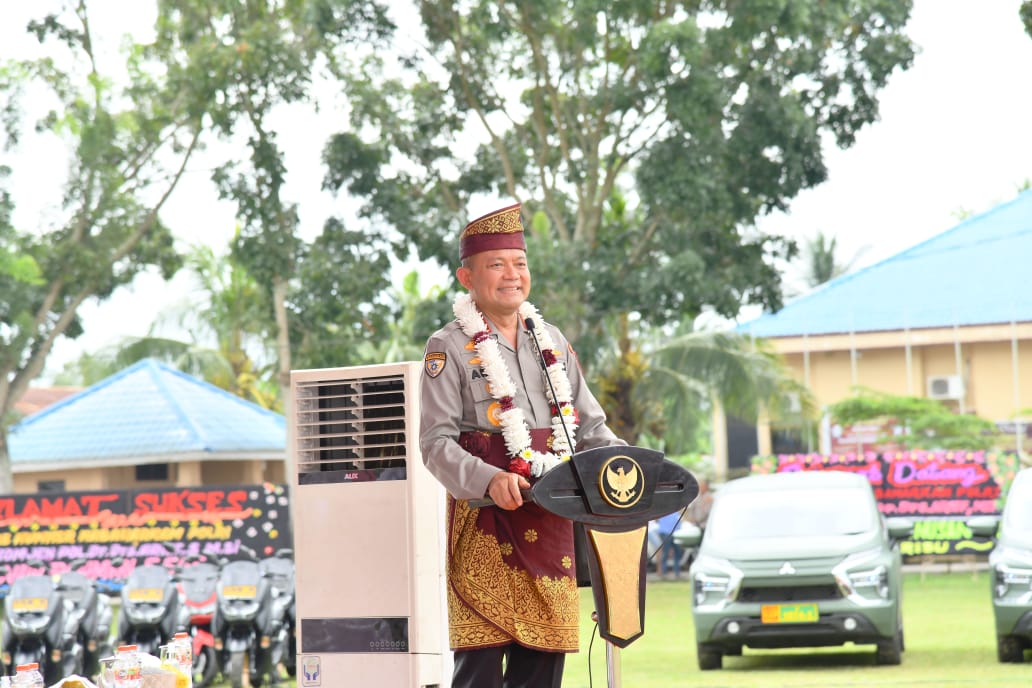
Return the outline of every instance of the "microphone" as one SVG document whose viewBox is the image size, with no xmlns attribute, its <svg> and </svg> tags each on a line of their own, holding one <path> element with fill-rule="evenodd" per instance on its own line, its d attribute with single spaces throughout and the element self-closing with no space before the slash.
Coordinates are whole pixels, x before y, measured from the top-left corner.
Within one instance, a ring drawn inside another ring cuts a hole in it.
<svg viewBox="0 0 1032 688">
<path fill-rule="evenodd" d="M 552 381 L 547 371 L 547 363 L 543 354 L 542 348 L 538 339 L 535 328 L 535 321 L 531 318 L 525 318 L 524 321 L 527 329 L 534 341 L 535 346 L 538 352 L 544 375 L 548 385 L 552 400 L 556 407 L 558 416 L 566 438 L 571 456 L 575 449 L 570 433 L 559 405 Z"/>
</svg>

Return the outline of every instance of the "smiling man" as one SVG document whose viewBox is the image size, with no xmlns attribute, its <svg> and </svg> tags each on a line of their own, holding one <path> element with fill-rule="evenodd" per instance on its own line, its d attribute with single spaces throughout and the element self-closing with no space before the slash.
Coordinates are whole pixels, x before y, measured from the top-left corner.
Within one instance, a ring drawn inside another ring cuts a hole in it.
<svg viewBox="0 0 1032 688">
<path fill-rule="evenodd" d="M 523 500 L 521 494 L 543 473 L 578 450 L 623 443 L 606 426 L 604 413 L 585 383 L 571 345 L 557 328 L 544 322 L 528 299 L 531 283 L 519 203 L 470 221 L 460 236 L 460 261 L 455 275 L 467 292 L 455 298 L 455 318 L 427 341 L 421 392 L 420 444 L 424 463 L 448 491 L 448 594 L 450 645 L 455 652 L 453 688 L 560 688 L 565 654 L 578 650 L 579 620 L 572 523 Z M 495 506 L 475 508 L 468 501 L 490 497 Z"/>
</svg>

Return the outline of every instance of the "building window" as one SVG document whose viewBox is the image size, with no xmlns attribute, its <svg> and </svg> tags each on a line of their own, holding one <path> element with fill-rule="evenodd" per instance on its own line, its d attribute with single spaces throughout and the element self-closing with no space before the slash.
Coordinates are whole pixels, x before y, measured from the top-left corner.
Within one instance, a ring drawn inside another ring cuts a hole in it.
<svg viewBox="0 0 1032 688">
<path fill-rule="evenodd" d="M 43 493 L 58 493 L 65 492 L 65 480 L 46 480 L 38 482 L 38 492 Z"/>
<path fill-rule="evenodd" d="M 159 464 L 151 464 L 139 465 L 135 467 L 135 477 L 137 481 L 167 481 L 169 478 L 169 466 L 166 462 Z"/>
</svg>

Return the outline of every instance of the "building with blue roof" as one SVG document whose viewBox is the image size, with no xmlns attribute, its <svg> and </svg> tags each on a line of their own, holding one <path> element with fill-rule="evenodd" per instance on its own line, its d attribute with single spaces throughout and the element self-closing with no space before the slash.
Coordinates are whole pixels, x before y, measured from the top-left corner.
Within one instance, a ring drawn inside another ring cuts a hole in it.
<svg viewBox="0 0 1032 688">
<path fill-rule="evenodd" d="M 890 394 L 937 398 L 962 413 L 973 413 L 996 422 L 1020 444 L 1025 441 L 1028 424 L 1022 422 L 1032 408 L 1032 287 L 1027 276 L 1032 258 L 1032 193 L 1031 189 L 944 232 L 865 269 L 839 277 L 790 302 L 780 310 L 737 325 L 736 331 L 769 341 L 822 407 L 846 398 L 862 387 Z M 759 453 L 772 453 L 769 443 L 765 446 L 761 427 Z"/>
<path fill-rule="evenodd" d="M 23 419 L 10 429 L 8 439 L 16 492 L 112 489 L 134 487 L 143 483 L 153 486 L 284 482 L 286 450 L 286 418 L 155 360 L 147 358 L 102 381 Z"/>
</svg>

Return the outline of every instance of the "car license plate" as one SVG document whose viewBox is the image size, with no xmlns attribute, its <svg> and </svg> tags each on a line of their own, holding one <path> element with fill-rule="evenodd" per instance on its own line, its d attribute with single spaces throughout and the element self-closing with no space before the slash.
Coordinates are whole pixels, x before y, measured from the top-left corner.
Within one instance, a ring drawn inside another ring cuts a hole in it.
<svg viewBox="0 0 1032 688">
<path fill-rule="evenodd" d="M 256 595 L 256 586 L 250 585 L 232 585 L 223 587 L 223 598 L 242 599 L 253 599 Z"/>
<path fill-rule="evenodd" d="M 764 605 L 761 608 L 761 622 L 765 624 L 788 623 L 811 623 L 819 620 L 818 605 L 814 603 L 788 604 Z"/>
<path fill-rule="evenodd" d="M 14 612 L 45 612 L 48 607 L 48 598 L 42 597 L 37 598 L 27 598 L 13 599 L 11 605 Z"/>
<path fill-rule="evenodd" d="M 161 602 L 164 598 L 164 591 L 159 588 L 142 588 L 138 589 L 133 589 L 129 590 L 127 596 L 130 601 L 135 602 Z"/>
</svg>

